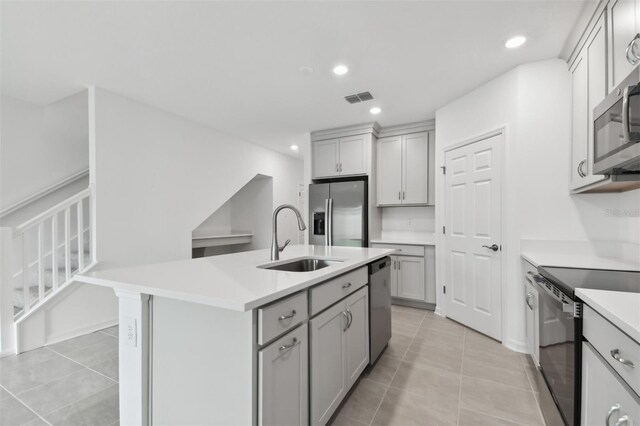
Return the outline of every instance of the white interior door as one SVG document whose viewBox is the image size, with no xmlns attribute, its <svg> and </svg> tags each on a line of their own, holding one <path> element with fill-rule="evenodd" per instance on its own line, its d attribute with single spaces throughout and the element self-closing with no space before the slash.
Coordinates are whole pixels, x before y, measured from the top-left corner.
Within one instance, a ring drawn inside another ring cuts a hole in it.
<svg viewBox="0 0 640 426">
<path fill-rule="evenodd" d="M 502 135 L 496 135 L 462 147 L 446 152 L 445 157 L 446 168 L 445 183 L 445 280 L 447 305 L 446 310 L 447 316 L 496 339 L 501 340 L 501 178 L 502 159 L 501 150 Z M 496 252 L 489 247 L 495 244 L 499 248 Z"/>
</svg>

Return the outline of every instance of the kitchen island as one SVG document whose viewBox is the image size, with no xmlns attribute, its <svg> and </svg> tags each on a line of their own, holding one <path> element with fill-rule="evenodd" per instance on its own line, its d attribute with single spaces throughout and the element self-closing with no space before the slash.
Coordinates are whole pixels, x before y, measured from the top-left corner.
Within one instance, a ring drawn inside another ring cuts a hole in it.
<svg viewBox="0 0 640 426">
<path fill-rule="evenodd" d="M 120 419 L 123 424 L 325 424 L 369 362 L 368 277 L 366 265 L 393 252 L 387 249 L 311 246 L 292 246 L 283 252 L 279 261 L 269 262 L 270 250 L 264 250 L 89 273 L 78 278 L 81 282 L 113 288 L 119 298 L 120 345 Z M 321 269 L 304 272 L 282 270 L 298 264 L 319 264 Z"/>
</svg>

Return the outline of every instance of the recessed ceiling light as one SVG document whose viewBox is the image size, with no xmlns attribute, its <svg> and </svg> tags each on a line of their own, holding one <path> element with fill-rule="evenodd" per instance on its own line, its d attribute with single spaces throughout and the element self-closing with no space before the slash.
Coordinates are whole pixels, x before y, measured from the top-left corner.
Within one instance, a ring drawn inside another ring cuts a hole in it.
<svg viewBox="0 0 640 426">
<path fill-rule="evenodd" d="M 303 74 L 307 75 L 312 74 L 314 70 L 311 67 L 307 66 L 303 66 L 299 68 L 299 71 Z"/>
<path fill-rule="evenodd" d="M 379 107 L 373 107 L 370 109 L 370 113 L 376 115 L 380 113 L 381 112 L 381 108 Z"/>
<path fill-rule="evenodd" d="M 349 70 L 347 66 L 345 65 L 336 65 L 333 69 L 333 73 L 336 75 L 341 76 L 346 74 Z"/>
<path fill-rule="evenodd" d="M 522 46 L 526 41 L 526 37 L 522 36 L 516 36 L 511 38 L 505 43 L 505 47 L 512 49 L 515 48 Z"/>
<path fill-rule="evenodd" d="M 290 149 L 296 151 L 299 149 L 298 145 L 293 144 L 293 145 L 290 146 Z"/>
</svg>

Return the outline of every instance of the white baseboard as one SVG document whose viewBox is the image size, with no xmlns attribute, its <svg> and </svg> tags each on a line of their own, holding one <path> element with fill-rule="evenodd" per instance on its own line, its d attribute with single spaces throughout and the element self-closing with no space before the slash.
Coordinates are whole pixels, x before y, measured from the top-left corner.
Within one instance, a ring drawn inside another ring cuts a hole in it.
<svg viewBox="0 0 640 426">
<path fill-rule="evenodd" d="M 529 349 L 525 341 L 519 341 L 511 339 L 503 341 L 503 346 L 504 346 L 513 351 L 520 353 L 527 354 L 529 353 Z"/>
<path fill-rule="evenodd" d="M 47 340 L 46 345 L 49 345 L 90 333 L 98 331 L 118 324 L 118 317 L 105 321 L 102 321 L 68 330 L 63 333 L 52 334 L 47 336 Z"/>
<path fill-rule="evenodd" d="M 7 357 L 5 356 L 15 355 L 15 350 L 13 349 L 7 349 L 9 350 L 0 351 L 0 358 Z"/>
</svg>

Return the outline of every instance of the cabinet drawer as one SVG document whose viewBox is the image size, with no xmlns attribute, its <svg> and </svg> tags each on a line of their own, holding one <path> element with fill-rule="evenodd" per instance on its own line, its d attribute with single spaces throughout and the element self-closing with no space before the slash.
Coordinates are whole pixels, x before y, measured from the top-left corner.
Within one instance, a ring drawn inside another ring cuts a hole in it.
<svg viewBox="0 0 640 426">
<path fill-rule="evenodd" d="M 396 244 L 376 243 L 372 243 L 371 246 L 373 248 L 385 248 L 397 250 L 395 254 L 401 255 L 412 256 L 418 256 L 423 257 L 425 254 L 424 246 L 416 245 L 404 245 Z"/>
<path fill-rule="evenodd" d="M 264 344 L 305 320 L 308 316 L 307 292 L 304 291 L 287 298 L 276 302 L 272 304 L 258 309 L 258 344 Z"/>
<path fill-rule="evenodd" d="M 591 344 L 633 390 L 640 395 L 640 344 L 633 340 L 612 324 L 592 309 L 585 305 L 583 317 L 583 333 L 585 337 Z M 620 361 L 631 362 L 635 366 L 625 365 Z M 620 357 L 618 361 L 614 356 Z"/>
<path fill-rule="evenodd" d="M 312 288 L 310 291 L 311 315 L 314 315 L 367 284 L 368 280 L 367 268 L 363 267 L 338 277 L 330 281 Z"/>
</svg>

